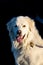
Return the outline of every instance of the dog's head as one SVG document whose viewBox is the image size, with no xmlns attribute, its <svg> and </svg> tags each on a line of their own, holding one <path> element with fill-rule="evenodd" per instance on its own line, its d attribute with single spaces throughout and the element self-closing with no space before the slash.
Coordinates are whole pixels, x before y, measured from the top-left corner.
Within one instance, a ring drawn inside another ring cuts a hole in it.
<svg viewBox="0 0 43 65">
<path fill-rule="evenodd" d="M 15 45 L 17 49 L 18 45 L 22 45 L 24 41 L 25 39 L 26 41 L 26 39 L 31 31 L 32 31 L 34 24 L 35 23 L 31 22 L 32 20 L 31 19 L 27 17 L 20 16 L 16 18 L 13 18 L 7 25 L 9 32 L 9 34 L 11 38 L 12 42 L 14 42 L 14 47 Z M 25 44 L 25 43 L 24 42 L 24 44 Z"/>
</svg>

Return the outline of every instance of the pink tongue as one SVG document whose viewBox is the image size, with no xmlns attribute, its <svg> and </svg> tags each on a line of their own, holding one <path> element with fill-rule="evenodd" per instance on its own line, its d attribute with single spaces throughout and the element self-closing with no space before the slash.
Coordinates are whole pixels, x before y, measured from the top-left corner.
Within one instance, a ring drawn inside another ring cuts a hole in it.
<svg viewBox="0 0 43 65">
<path fill-rule="evenodd" d="M 18 38 L 17 36 L 17 40 L 20 44 L 22 41 L 22 37 L 20 35 Z"/>
</svg>

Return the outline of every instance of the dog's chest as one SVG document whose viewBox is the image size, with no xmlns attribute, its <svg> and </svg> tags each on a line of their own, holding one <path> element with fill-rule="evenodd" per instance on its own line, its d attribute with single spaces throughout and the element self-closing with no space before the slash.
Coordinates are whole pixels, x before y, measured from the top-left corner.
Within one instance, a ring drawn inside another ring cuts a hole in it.
<svg viewBox="0 0 43 65">
<path fill-rule="evenodd" d="M 29 48 L 31 49 L 26 52 L 26 56 L 29 55 L 29 57 L 31 65 L 41 65 L 42 64 L 43 65 L 43 48 L 39 48 L 34 46 L 34 48 Z"/>
<path fill-rule="evenodd" d="M 35 46 L 32 48 L 33 47 L 27 48 L 27 51 L 26 49 L 24 54 L 26 58 L 27 57 L 28 60 L 29 58 L 30 62 L 30 65 L 41 65 L 42 64 L 43 65 L 43 48 L 40 48 Z M 20 56 L 20 50 L 18 53 L 16 50 L 14 57 L 15 55 L 15 59 L 19 58 Z M 26 61 L 29 62 L 27 60 Z M 25 59 L 25 58 L 24 57 L 24 59 Z"/>
</svg>

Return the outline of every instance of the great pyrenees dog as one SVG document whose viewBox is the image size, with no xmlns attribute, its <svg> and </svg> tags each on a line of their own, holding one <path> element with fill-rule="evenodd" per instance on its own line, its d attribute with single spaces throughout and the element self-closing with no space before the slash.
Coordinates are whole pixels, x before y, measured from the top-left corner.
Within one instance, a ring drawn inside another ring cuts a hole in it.
<svg viewBox="0 0 43 65">
<path fill-rule="evenodd" d="M 38 30 L 36 28 L 34 20 L 27 16 L 17 16 L 19 17 L 15 17 L 10 20 L 7 24 L 7 28 L 9 32 L 9 34 L 11 41 L 12 45 L 11 49 L 13 53 L 15 60 L 16 65 L 43 65 L 43 40 L 39 34 Z"/>
</svg>

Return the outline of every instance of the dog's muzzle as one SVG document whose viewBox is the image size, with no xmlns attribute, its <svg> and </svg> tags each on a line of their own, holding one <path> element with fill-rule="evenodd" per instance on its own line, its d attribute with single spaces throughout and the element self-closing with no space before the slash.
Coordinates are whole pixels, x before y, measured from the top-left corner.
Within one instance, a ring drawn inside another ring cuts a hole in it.
<svg viewBox="0 0 43 65">
<path fill-rule="evenodd" d="M 22 43 L 23 38 L 24 40 L 25 35 L 25 33 L 22 37 L 22 35 L 17 35 L 16 38 L 17 42 Z"/>
</svg>

